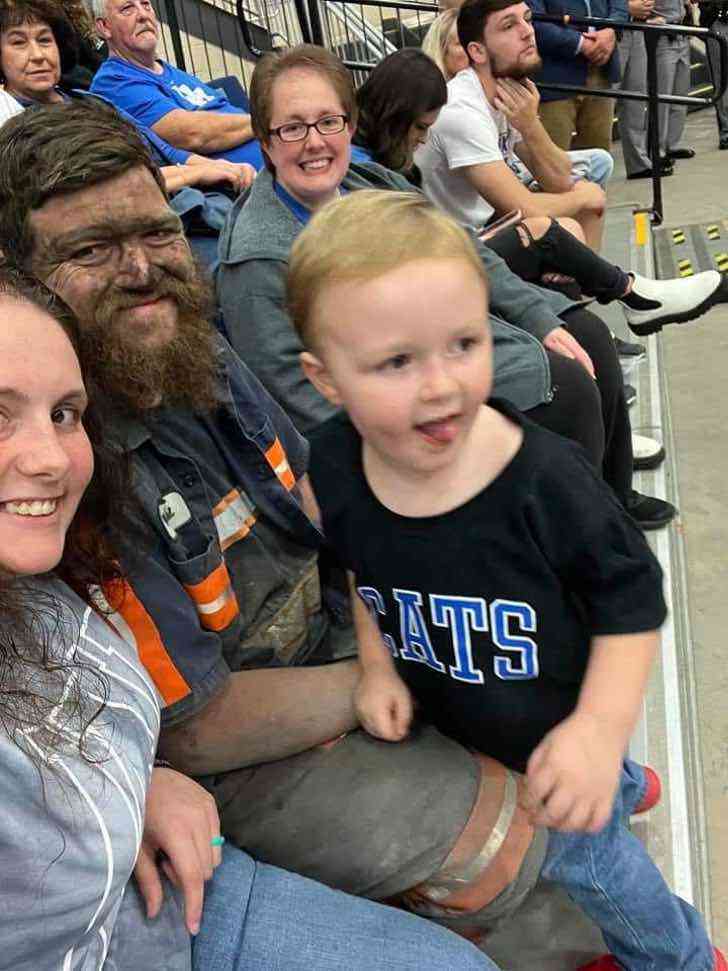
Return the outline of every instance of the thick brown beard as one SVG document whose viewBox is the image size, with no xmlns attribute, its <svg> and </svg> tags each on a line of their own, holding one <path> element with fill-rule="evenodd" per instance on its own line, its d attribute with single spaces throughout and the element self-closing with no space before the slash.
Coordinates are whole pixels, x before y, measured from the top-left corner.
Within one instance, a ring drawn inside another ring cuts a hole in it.
<svg viewBox="0 0 728 971">
<path fill-rule="evenodd" d="M 507 69 L 502 68 L 496 59 L 490 58 L 491 73 L 494 78 L 505 77 L 515 80 L 521 80 L 534 77 L 541 71 L 542 63 L 539 55 L 527 68 L 521 68 L 510 64 Z"/>
<path fill-rule="evenodd" d="M 191 267 L 189 276 L 185 281 L 161 270 L 149 288 L 152 298 L 168 296 L 174 300 L 178 309 L 176 336 L 165 345 L 150 347 L 129 342 L 113 321 L 119 311 L 138 304 L 140 295 L 111 289 L 96 306 L 95 320 L 81 320 L 81 354 L 88 383 L 107 411 L 139 415 L 155 407 L 178 407 L 200 412 L 213 410 L 217 402 L 218 369 L 213 327 L 210 321 L 213 310 L 212 288 L 198 268 Z"/>
</svg>

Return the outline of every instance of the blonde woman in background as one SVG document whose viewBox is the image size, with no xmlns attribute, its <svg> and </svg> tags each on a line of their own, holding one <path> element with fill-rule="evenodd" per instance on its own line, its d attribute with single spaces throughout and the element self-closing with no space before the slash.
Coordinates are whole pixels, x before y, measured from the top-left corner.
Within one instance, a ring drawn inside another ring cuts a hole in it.
<svg viewBox="0 0 728 971">
<path fill-rule="evenodd" d="M 469 62 L 466 54 L 459 41 L 457 30 L 457 18 L 460 7 L 459 3 L 443 10 L 435 19 L 430 26 L 422 42 L 422 50 L 438 65 L 447 82 L 460 71 L 468 67 Z"/>
</svg>

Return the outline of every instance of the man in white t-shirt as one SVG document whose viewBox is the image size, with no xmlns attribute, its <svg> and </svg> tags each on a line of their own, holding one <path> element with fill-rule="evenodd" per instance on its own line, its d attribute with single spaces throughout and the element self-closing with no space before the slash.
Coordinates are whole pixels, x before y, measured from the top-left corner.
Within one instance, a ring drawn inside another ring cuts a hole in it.
<svg viewBox="0 0 728 971">
<path fill-rule="evenodd" d="M 525 216 L 569 216 L 579 221 L 587 243 L 598 251 L 601 240 L 605 205 L 604 191 L 595 182 L 574 177 L 573 157 L 553 144 L 538 117 L 539 93 L 529 77 L 541 68 L 528 4 L 511 0 L 466 0 L 459 14 L 457 24 L 460 41 L 471 64 L 448 82 L 448 101 L 429 133 L 428 141 L 416 152 L 415 160 L 422 173 L 425 195 L 463 224 L 479 229 L 495 216 L 519 208 Z M 539 191 L 533 191 L 527 186 L 536 181 Z"/>
</svg>

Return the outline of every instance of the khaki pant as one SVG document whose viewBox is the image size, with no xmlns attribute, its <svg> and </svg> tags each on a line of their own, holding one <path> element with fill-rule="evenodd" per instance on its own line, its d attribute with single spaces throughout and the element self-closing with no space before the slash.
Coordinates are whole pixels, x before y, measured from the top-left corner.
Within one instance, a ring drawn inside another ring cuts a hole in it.
<svg viewBox="0 0 728 971">
<path fill-rule="evenodd" d="M 539 116 L 547 132 L 556 145 L 566 151 L 573 149 L 601 148 L 610 152 L 614 107 L 614 102 L 612 98 L 578 95 L 572 98 L 541 102 Z M 586 83 L 586 87 L 603 89 L 609 86 L 604 70 L 590 65 Z"/>
</svg>

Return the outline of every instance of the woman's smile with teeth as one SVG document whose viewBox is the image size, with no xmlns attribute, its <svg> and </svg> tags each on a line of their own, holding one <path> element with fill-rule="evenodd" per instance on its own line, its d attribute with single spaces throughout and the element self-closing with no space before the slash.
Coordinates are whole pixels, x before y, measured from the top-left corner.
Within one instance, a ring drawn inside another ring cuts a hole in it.
<svg viewBox="0 0 728 971">
<path fill-rule="evenodd" d="M 315 170 L 324 168 L 329 165 L 330 159 L 327 158 L 323 159 L 316 159 L 303 162 L 302 165 L 305 169 L 313 169 Z"/>
<path fill-rule="evenodd" d="M 56 511 L 58 499 L 47 499 L 45 500 L 35 500 L 7 501 L 5 504 L 5 510 L 10 513 L 16 515 L 33 517 L 49 515 Z"/>
</svg>

